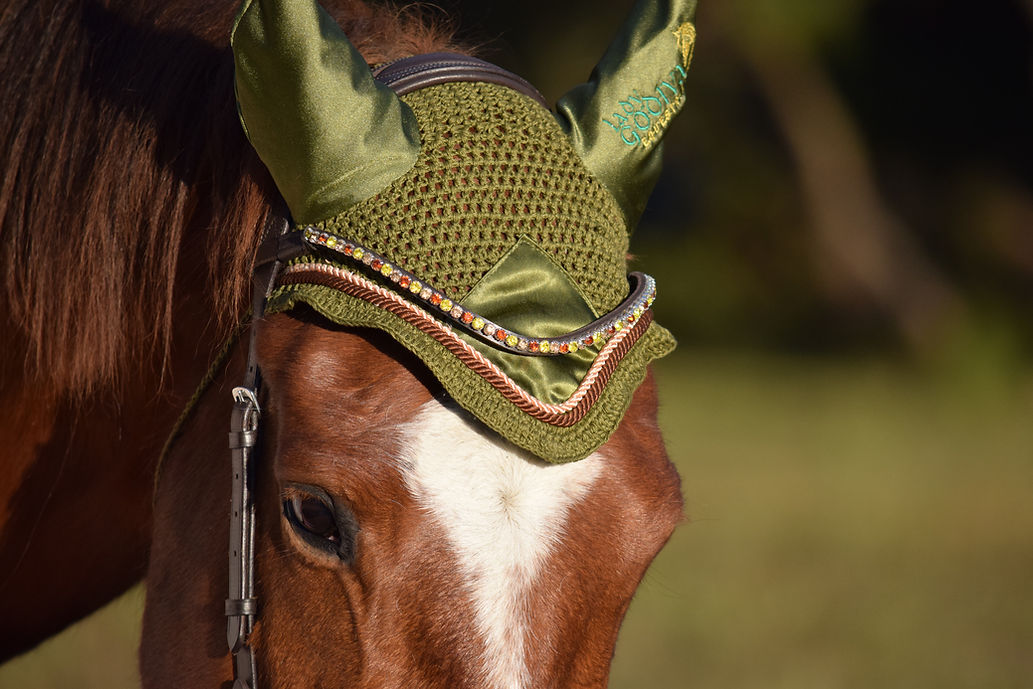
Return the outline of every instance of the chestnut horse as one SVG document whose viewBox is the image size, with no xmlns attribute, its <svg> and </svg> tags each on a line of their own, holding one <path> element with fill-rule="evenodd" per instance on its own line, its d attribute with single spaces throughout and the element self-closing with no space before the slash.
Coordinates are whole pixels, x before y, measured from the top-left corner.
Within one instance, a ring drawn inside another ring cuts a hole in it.
<svg viewBox="0 0 1033 689">
<path fill-rule="evenodd" d="M 19 654 L 114 598 L 146 575 L 147 599 L 139 658 L 144 686 L 227 687 L 233 676 L 225 638 L 227 503 L 230 485 L 226 432 L 232 402 L 229 390 L 242 378 L 246 346 L 238 344 L 194 408 L 164 461 L 155 493 L 156 464 L 167 435 L 223 342 L 246 312 L 251 265 L 276 190 L 240 130 L 233 101 L 233 62 L 226 40 L 235 10 L 231 3 L 11 0 L 0 14 L 1 253 L 4 281 L 0 414 L 0 660 Z M 418 360 L 384 334 L 334 326 L 309 311 L 295 311 L 262 320 L 256 353 L 264 375 L 263 424 L 257 467 L 256 585 L 262 608 L 251 639 L 263 687 L 604 687 L 621 618 L 644 571 L 682 517 L 679 479 L 661 444 L 652 377 L 639 388 L 618 430 L 601 449 L 582 461 L 550 466 L 501 441 L 451 402 Z M 369 63 L 455 48 L 448 33 L 415 14 L 340 0 L 329 8 Z M 332 496 L 346 514 L 307 514 L 306 494 Z M 334 557 L 308 546 L 297 523 L 342 545 Z"/>
</svg>

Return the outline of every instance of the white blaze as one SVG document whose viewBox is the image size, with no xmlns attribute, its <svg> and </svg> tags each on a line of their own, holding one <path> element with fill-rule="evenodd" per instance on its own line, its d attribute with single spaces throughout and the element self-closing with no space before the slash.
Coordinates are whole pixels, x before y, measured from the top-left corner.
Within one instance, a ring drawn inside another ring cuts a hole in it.
<svg viewBox="0 0 1033 689">
<path fill-rule="evenodd" d="M 466 586 L 473 599 L 477 625 L 485 644 L 484 673 L 491 689 L 525 689 L 529 683 L 524 646 L 528 625 L 525 596 L 552 547 L 561 539 L 569 507 L 585 494 L 599 472 L 601 461 L 597 454 L 570 464 L 553 465 L 534 458 L 504 441 L 484 433 L 464 414 L 433 400 L 424 405 L 407 428 L 406 485 L 415 498 L 444 529 L 459 560 Z"/>
</svg>

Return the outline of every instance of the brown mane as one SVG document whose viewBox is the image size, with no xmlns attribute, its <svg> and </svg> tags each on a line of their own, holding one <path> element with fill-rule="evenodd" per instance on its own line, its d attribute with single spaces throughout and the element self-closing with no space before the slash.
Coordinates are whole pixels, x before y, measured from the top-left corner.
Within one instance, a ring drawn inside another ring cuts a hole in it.
<svg viewBox="0 0 1033 689">
<path fill-rule="evenodd" d="M 3 343 L 6 357 L 25 356 L 25 375 L 58 391 L 97 389 L 156 359 L 161 366 L 168 359 L 178 280 L 207 281 L 212 325 L 224 332 L 240 317 L 246 298 L 250 265 L 272 185 L 237 124 L 228 36 L 234 13 L 233 3 L 56 2 L 52 0 L 15 0 L 0 11 L 0 161 L 0 263 L 6 307 Z M 357 0 L 339 0 L 330 9 L 370 64 L 451 47 L 450 28 L 417 8 L 370 7 Z"/>
</svg>

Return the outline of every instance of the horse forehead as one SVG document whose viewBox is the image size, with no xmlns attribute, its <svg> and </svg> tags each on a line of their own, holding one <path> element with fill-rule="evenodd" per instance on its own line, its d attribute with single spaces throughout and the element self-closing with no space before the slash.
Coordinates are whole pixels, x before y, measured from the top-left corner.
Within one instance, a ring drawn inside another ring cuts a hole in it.
<svg viewBox="0 0 1033 689">
<path fill-rule="evenodd" d="M 495 586 L 505 585 L 521 591 L 535 580 L 540 563 L 562 543 L 569 511 L 591 491 L 605 460 L 597 454 L 580 461 L 561 465 L 546 463 L 494 435 L 453 404 L 434 399 L 426 403 L 400 431 L 401 477 L 408 491 L 429 516 L 446 530 L 450 543 L 470 577 L 483 583 L 486 577 Z"/>
<path fill-rule="evenodd" d="M 442 506 L 442 519 L 465 520 L 480 526 L 489 526 L 485 518 L 502 520 L 506 527 L 555 530 L 569 506 L 583 495 L 597 478 L 602 460 L 598 455 L 567 464 L 549 464 L 496 436 L 453 403 L 434 399 L 423 404 L 401 430 L 405 463 L 405 479 L 410 490 L 426 503 Z M 521 514 L 531 517 L 542 517 L 546 523 L 537 523 L 534 519 L 521 524 Z"/>
<path fill-rule="evenodd" d="M 546 563 L 554 551 L 566 549 L 565 536 L 570 509 L 584 498 L 598 478 L 603 460 L 598 454 L 567 465 L 550 465 L 494 436 L 453 405 L 431 399 L 404 428 L 402 479 L 413 498 L 442 530 L 456 559 L 463 588 L 471 598 L 475 626 L 483 643 L 482 671 L 488 688 L 503 689 L 528 686 L 531 673 L 533 622 L 529 613 L 530 594 L 542 578 Z"/>
<path fill-rule="evenodd" d="M 259 335 L 260 366 L 279 402 L 300 413 L 308 413 L 316 409 L 330 410 L 337 418 L 350 418 L 370 424 L 397 423 L 412 413 L 432 395 L 425 376 L 420 377 L 410 355 L 386 335 L 374 331 L 329 329 L 280 314 L 268 318 Z"/>
</svg>

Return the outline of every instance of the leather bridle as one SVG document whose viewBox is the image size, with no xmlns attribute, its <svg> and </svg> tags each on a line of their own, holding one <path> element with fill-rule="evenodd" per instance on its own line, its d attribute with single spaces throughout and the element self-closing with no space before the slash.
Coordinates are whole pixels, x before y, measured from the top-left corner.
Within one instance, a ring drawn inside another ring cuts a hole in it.
<svg viewBox="0 0 1033 689">
<path fill-rule="evenodd" d="M 234 689 L 257 689 L 255 652 L 248 642 L 259 610 L 255 590 L 255 540 L 254 463 L 259 434 L 261 411 L 258 399 L 261 386 L 261 376 L 256 357 L 257 324 L 264 315 L 267 300 L 276 286 L 278 276 L 284 264 L 306 251 L 297 233 L 289 233 L 290 223 L 286 210 L 273 209 L 267 217 L 264 234 L 253 269 L 252 286 L 252 325 L 250 329 L 246 371 L 243 381 L 232 392 L 234 401 L 229 438 L 232 474 L 231 509 L 229 536 L 229 590 L 224 609 L 227 620 L 227 643 L 234 662 Z M 523 79 L 501 68 L 479 59 L 452 53 L 434 53 L 400 59 L 372 70 L 376 79 L 400 95 L 425 87 L 448 82 L 471 81 L 500 84 L 524 93 L 546 107 L 547 103 L 538 91 Z"/>
</svg>

